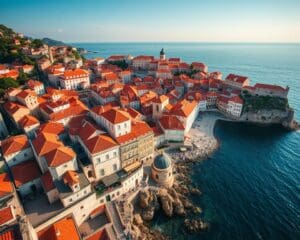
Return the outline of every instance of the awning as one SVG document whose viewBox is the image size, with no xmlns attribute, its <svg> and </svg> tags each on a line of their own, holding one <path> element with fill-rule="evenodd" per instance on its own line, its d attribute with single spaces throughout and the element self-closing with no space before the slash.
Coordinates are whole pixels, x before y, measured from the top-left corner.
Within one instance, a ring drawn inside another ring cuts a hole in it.
<svg viewBox="0 0 300 240">
<path fill-rule="evenodd" d="M 102 181 L 105 186 L 108 187 L 112 185 L 118 181 L 119 179 L 118 175 L 115 173 L 112 174 L 103 178 Z"/>
<path fill-rule="evenodd" d="M 137 161 L 123 168 L 123 170 L 127 173 L 132 171 L 136 169 L 141 166 L 141 163 Z"/>
</svg>

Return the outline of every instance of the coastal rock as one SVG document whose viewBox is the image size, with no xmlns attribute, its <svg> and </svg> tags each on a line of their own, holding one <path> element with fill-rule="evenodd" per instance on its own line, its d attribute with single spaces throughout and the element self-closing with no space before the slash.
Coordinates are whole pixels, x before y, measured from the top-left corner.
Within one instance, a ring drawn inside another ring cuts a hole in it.
<svg viewBox="0 0 300 240">
<path fill-rule="evenodd" d="M 190 209 L 194 206 L 193 205 L 190 201 L 186 199 L 183 199 L 181 200 L 183 205 L 185 209 Z"/>
<path fill-rule="evenodd" d="M 131 234 L 133 239 L 139 239 L 141 236 L 141 232 L 139 228 L 140 227 L 134 226 L 136 225 L 131 225 Z"/>
<path fill-rule="evenodd" d="M 192 210 L 194 214 L 198 214 L 202 213 L 202 209 L 199 207 L 193 207 Z"/>
<path fill-rule="evenodd" d="M 134 214 L 134 219 L 133 220 L 136 225 L 140 225 L 144 223 L 143 222 L 142 218 L 140 214 Z"/>
<path fill-rule="evenodd" d="M 186 214 L 184 207 L 182 203 L 178 198 L 175 202 L 174 200 L 174 210 L 175 214 L 179 215 L 180 216 L 185 216 Z"/>
<path fill-rule="evenodd" d="M 160 188 L 158 192 L 158 196 L 159 196 L 163 211 L 164 211 L 167 216 L 171 217 L 173 214 L 173 200 L 171 196 L 169 195 L 167 190 L 163 188 Z"/>
<path fill-rule="evenodd" d="M 149 207 L 142 210 L 142 219 L 146 221 L 151 221 L 153 219 L 154 215 L 154 209 L 153 207 Z"/>
<path fill-rule="evenodd" d="M 198 220 L 192 219 L 194 220 L 189 219 L 185 219 L 184 224 L 186 230 L 190 233 L 195 233 L 206 230 L 209 228 L 209 224 L 205 222 L 201 221 L 203 220 Z"/>
<path fill-rule="evenodd" d="M 141 208 L 147 208 L 149 205 L 150 196 L 150 192 L 147 190 L 141 190 L 139 193 L 139 200 L 140 198 L 139 204 Z"/>
<path fill-rule="evenodd" d="M 201 195 L 201 191 L 199 189 L 195 188 L 191 188 L 190 191 L 191 194 L 196 195 Z"/>
</svg>

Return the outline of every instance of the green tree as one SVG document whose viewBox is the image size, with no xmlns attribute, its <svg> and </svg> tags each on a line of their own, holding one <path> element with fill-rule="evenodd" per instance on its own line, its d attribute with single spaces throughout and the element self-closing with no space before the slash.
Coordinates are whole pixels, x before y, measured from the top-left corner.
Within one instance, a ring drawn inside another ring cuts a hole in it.
<svg viewBox="0 0 300 240">
<path fill-rule="evenodd" d="M 31 44 L 32 47 L 35 48 L 39 48 L 43 46 L 43 44 L 42 40 L 38 39 L 34 39 Z"/>
<path fill-rule="evenodd" d="M 2 78 L 0 81 L 0 89 L 4 89 L 4 90 L 9 88 L 12 87 L 18 87 L 19 85 L 19 84 L 15 79 L 11 78 Z"/>
</svg>

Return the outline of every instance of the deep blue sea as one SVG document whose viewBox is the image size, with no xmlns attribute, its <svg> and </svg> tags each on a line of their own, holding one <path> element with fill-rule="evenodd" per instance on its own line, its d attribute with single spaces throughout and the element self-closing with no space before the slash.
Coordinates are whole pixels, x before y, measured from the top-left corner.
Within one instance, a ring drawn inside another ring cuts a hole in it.
<svg viewBox="0 0 300 240">
<path fill-rule="evenodd" d="M 182 218 L 169 219 L 161 214 L 155 217 L 154 226 L 166 232 L 173 239 L 280 239 L 284 240 L 293 239 L 300 240 L 300 132 L 288 132 L 277 126 L 267 127 L 260 127 L 251 125 L 225 122 L 217 122 L 215 129 L 215 134 L 221 141 L 220 147 L 211 158 L 198 164 L 193 167 L 192 180 L 203 192 L 202 196 L 193 198 L 195 203 L 202 207 L 204 213 L 199 216 L 211 223 L 210 231 L 193 236 L 186 233 L 182 230 Z M 158 56 L 160 49 L 164 47 L 167 57 L 180 57 L 186 62 L 201 61 L 208 65 L 210 71 L 221 71 L 225 77 L 229 72 L 249 76 L 252 84 L 259 82 L 272 83 L 290 87 L 289 102 L 296 112 L 296 119 L 300 120 L 300 44 L 258 44 L 186 43 L 77 43 L 73 46 L 99 52 L 87 54 L 88 58 L 99 56 L 106 57 L 113 54 L 129 54 L 134 55 L 149 54 Z"/>
</svg>

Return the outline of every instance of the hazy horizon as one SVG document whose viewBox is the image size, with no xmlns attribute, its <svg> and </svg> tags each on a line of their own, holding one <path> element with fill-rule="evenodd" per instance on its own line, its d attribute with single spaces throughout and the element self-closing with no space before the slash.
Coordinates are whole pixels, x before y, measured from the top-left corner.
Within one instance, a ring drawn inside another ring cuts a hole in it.
<svg viewBox="0 0 300 240">
<path fill-rule="evenodd" d="M 109 1 L 99 0 L 92 0 L 84 2 L 77 0 L 70 0 L 60 1 L 56 0 L 42 2 L 38 0 L 23 1 L 19 0 L 0 0 L 1 8 L 1 22 L 11 28 L 28 36 L 39 38 L 47 37 L 65 42 L 89 43 L 98 42 L 200 42 L 245 43 L 300 43 L 300 0 L 288 0 L 281 2 L 274 0 L 255 0 L 249 1 L 227 0 L 226 2 L 219 0 L 204 1 L 200 0 L 185 0 L 143 1 L 135 0 L 123 1 L 113 0 Z"/>
</svg>

